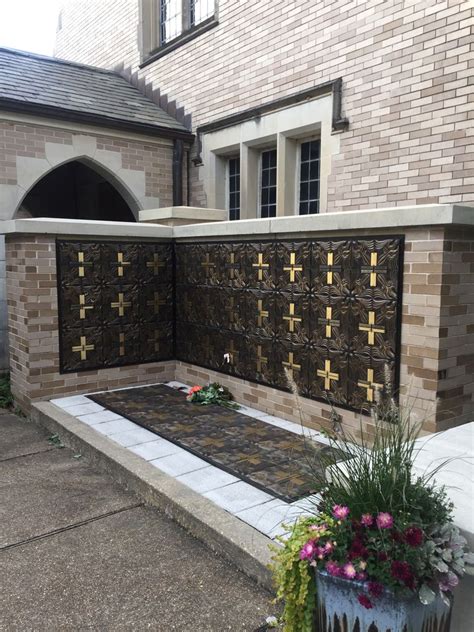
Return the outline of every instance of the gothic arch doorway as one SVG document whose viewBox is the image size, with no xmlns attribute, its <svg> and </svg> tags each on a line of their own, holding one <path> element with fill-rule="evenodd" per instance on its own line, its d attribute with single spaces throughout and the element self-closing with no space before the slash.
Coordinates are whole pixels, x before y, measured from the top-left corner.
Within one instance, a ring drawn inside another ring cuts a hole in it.
<svg viewBox="0 0 474 632">
<path fill-rule="evenodd" d="M 30 190 L 25 196 L 16 214 L 16 218 L 27 217 L 44 217 L 114 221 L 136 221 L 136 217 L 124 196 L 119 190 L 119 183 L 113 183 L 113 176 L 108 177 L 85 162 L 74 160 L 57 167 L 41 178 Z"/>
</svg>

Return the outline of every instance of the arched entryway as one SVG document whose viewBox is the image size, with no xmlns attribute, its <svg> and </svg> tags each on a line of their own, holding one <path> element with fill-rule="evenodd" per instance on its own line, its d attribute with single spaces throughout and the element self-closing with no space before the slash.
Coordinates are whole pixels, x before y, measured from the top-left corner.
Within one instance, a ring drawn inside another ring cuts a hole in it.
<svg viewBox="0 0 474 632">
<path fill-rule="evenodd" d="M 113 178 L 102 173 L 85 162 L 75 160 L 55 168 L 38 181 L 25 196 L 16 214 L 17 217 L 44 217 L 117 221 L 136 221 L 133 211 L 120 191 L 120 183 L 112 183 Z"/>
</svg>

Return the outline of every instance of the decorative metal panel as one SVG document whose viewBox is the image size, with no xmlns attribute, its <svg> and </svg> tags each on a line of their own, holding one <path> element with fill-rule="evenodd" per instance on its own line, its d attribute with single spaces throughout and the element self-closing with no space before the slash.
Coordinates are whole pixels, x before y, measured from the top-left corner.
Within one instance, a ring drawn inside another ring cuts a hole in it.
<svg viewBox="0 0 474 632">
<path fill-rule="evenodd" d="M 402 244 L 402 237 L 358 239 L 205 243 L 175 244 L 176 268 L 176 350 L 178 359 L 284 390 L 289 388 L 284 368 L 289 370 L 303 395 L 357 410 L 367 410 L 374 399 L 376 389 L 384 384 L 389 374 L 394 387 L 398 384 L 399 358 Z"/>
<path fill-rule="evenodd" d="M 60 351 L 61 372 L 81 371 L 165 360 L 174 357 L 174 321 L 173 252 L 171 243 L 150 243 L 98 241 L 81 241 L 57 240 L 57 253 Z"/>
</svg>

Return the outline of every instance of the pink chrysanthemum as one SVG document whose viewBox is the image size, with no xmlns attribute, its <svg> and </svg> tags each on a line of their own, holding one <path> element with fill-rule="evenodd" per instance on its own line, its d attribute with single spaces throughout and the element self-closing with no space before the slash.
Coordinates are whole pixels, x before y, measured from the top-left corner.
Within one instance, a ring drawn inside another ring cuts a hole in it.
<svg viewBox="0 0 474 632">
<path fill-rule="evenodd" d="M 363 526 L 368 527 L 372 526 L 374 522 L 374 519 L 372 515 L 370 514 L 363 514 L 360 521 Z"/>
<path fill-rule="evenodd" d="M 332 516 L 338 520 L 345 520 L 348 516 L 350 511 L 348 507 L 346 506 L 338 505 L 334 505 L 332 509 Z"/>
<path fill-rule="evenodd" d="M 303 560 L 308 560 L 312 558 L 315 554 L 316 549 L 314 541 L 310 540 L 303 547 L 300 551 L 300 559 Z"/>
<path fill-rule="evenodd" d="M 345 578 L 349 579 L 353 579 L 356 577 L 357 573 L 356 569 L 352 563 L 346 563 L 342 568 L 342 573 Z"/>
<path fill-rule="evenodd" d="M 377 527 L 380 529 L 387 529 L 392 528 L 394 523 L 393 518 L 391 514 L 386 512 L 380 512 L 377 516 L 376 521 Z"/>
<path fill-rule="evenodd" d="M 361 605 L 367 609 L 372 609 L 373 605 L 371 601 L 367 595 L 363 594 L 359 594 L 358 596 L 358 600 Z"/>
</svg>

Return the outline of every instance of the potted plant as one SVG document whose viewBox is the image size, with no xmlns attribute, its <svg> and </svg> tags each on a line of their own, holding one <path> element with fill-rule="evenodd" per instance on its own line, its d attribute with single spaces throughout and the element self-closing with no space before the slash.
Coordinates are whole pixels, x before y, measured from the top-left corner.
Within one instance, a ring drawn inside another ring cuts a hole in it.
<svg viewBox="0 0 474 632">
<path fill-rule="evenodd" d="M 274 570 L 278 598 L 284 600 L 282 623 L 286 632 L 326 632 L 340 630 L 347 632 L 421 632 L 427 630 L 448 632 L 453 591 L 465 572 L 473 573 L 474 556 L 466 551 L 466 542 L 452 522 L 452 505 L 447 498 L 445 489 L 436 486 L 432 478 L 441 466 L 423 476 L 414 475 L 413 466 L 418 449 L 419 425 L 411 424 L 410 415 L 389 398 L 387 403 L 379 402 L 373 410 L 373 432 L 370 437 L 361 427 L 359 440 L 342 432 L 327 435 L 333 450 L 327 452 L 326 479 L 318 481 L 322 495 L 313 515 L 301 518 L 294 524 L 287 539 L 281 539 L 282 547 L 276 550 Z"/>
</svg>

